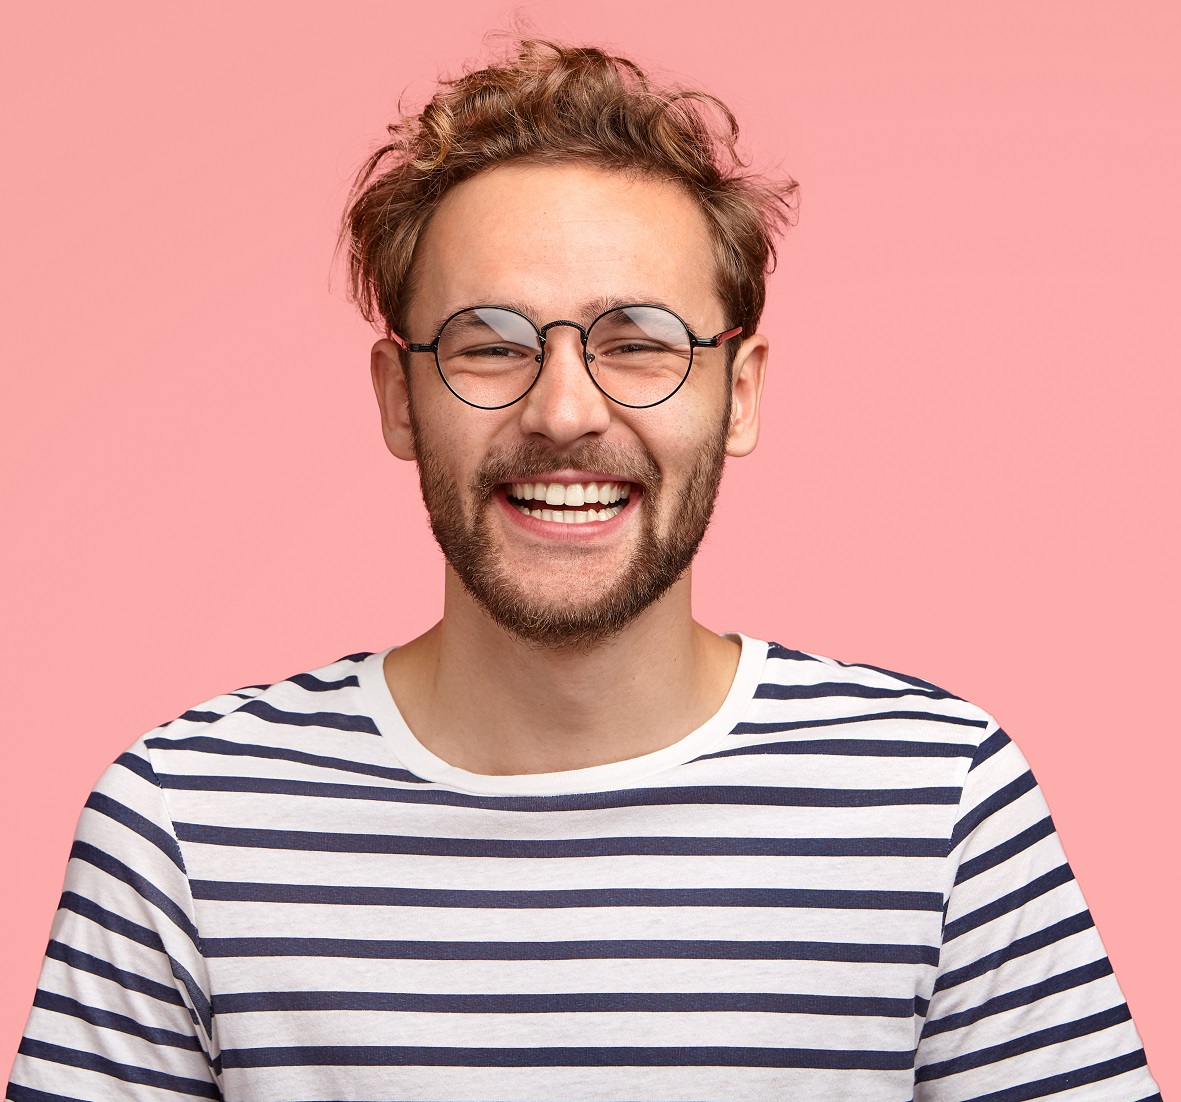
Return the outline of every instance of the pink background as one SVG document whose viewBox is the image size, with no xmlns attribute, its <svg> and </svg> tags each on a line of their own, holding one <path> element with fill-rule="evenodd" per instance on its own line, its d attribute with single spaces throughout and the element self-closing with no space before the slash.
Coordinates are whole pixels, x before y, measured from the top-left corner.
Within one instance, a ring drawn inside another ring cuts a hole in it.
<svg viewBox="0 0 1181 1102">
<path fill-rule="evenodd" d="M 721 94 L 738 112 L 756 165 L 786 167 L 803 182 L 802 221 L 785 245 L 764 326 L 774 345 L 762 445 L 732 468 L 696 580 L 704 622 L 925 676 L 991 709 L 1023 746 L 1044 786 L 1165 1091 L 1180 1088 L 1177 934 L 1178 393 L 1181 230 L 1181 15 L 1177 3 L 788 3 L 598 0 L 521 8 L 547 34 L 609 43 Z M 433 622 L 441 594 L 440 560 L 424 526 L 412 471 L 384 453 L 366 373 L 370 334 L 330 276 L 334 229 L 350 177 L 405 91 L 415 101 L 512 17 L 506 3 L 12 5 L 3 34 L 3 418 L 4 755 L 1 1066 L 8 1068 L 30 1002 L 77 811 L 100 770 L 140 733 L 210 695 L 409 638 Z"/>
</svg>

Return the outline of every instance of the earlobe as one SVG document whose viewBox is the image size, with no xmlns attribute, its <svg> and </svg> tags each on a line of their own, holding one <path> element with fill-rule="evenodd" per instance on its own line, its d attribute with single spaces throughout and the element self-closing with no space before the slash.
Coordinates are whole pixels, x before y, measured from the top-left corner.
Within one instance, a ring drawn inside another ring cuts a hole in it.
<svg viewBox="0 0 1181 1102">
<path fill-rule="evenodd" d="M 413 461 L 415 457 L 409 407 L 409 390 L 405 376 L 400 350 L 391 340 L 383 339 L 376 342 L 371 351 L 371 377 L 380 412 L 383 434 L 387 447 L 397 458 Z"/>
<path fill-rule="evenodd" d="M 731 371 L 731 413 L 726 445 L 726 455 L 740 457 L 749 454 L 757 444 L 759 429 L 759 410 L 767 363 L 769 347 L 766 337 L 757 333 L 743 342 L 736 355 Z"/>
</svg>

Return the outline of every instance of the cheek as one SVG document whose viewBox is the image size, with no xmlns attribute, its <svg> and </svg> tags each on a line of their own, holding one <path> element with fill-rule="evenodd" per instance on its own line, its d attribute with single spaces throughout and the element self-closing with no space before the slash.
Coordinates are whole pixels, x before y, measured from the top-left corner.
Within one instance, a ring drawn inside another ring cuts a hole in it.
<svg viewBox="0 0 1181 1102">
<path fill-rule="evenodd" d="M 636 434 L 656 462 L 666 482 L 675 482 L 688 475 L 708 450 L 715 446 L 719 437 L 724 435 L 728 415 L 720 402 L 707 405 L 701 401 L 686 401 L 674 407 L 681 397 L 679 393 L 664 406 L 654 407 L 643 421 L 635 421 Z"/>
<path fill-rule="evenodd" d="M 495 413 L 467 407 L 448 392 L 441 395 L 433 394 L 425 400 L 415 397 L 410 406 L 411 419 L 416 451 L 421 460 L 429 455 L 433 469 L 443 472 L 458 486 L 467 487 L 471 485 L 477 471 L 496 446 L 496 442 L 504 433 L 504 418 Z"/>
</svg>

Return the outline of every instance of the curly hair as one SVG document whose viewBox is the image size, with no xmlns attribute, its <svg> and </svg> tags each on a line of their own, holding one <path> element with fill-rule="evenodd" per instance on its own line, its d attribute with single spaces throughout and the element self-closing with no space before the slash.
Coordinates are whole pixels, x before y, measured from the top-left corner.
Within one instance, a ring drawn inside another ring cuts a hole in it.
<svg viewBox="0 0 1181 1102">
<path fill-rule="evenodd" d="M 790 177 L 776 181 L 748 173 L 735 148 L 739 130 L 733 114 L 719 99 L 700 90 L 658 87 L 636 63 L 594 47 L 575 47 L 527 37 L 498 62 L 445 82 L 419 114 L 404 112 L 388 128 L 389 140 L 369 157 L 356 177 L 341 224 L 341 244 L 347 248 L 350 298 L 370 323 L 401 332 L 412 289 L 414 251 L 421 234 L 449 188 L 491 167 L 515 161 L 588 163 L 606 169 L 675 182 L 687 190 L 705 215 L 714 244 L 716 290 L 730 318 L 748 336 L 756 330 L 765 301 L 765 279 L 776 260 L 775 237 L 795 222 L 798 188 Z"/>
</svg>

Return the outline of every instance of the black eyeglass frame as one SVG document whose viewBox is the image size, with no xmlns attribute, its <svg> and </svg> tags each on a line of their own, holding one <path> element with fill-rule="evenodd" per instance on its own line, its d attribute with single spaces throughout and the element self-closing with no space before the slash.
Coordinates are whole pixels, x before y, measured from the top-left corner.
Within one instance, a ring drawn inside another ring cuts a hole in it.
<svg viewBox="0 0 1181 1102">
<path fill-rule="evenodd" d="M 507 408 L 522 400 L 534 387 L 544 367 L 546 337 L 549 330 L 556 327 L 572 327 L 579 331 L 582 346 L 584 365 L 593 384 L 609 400 L 625 408 L 638 409 L 652 408 L 672 398 L 682 388 L 692 369 L 694 348 L 714 348 L 742 333 L 742 326 L 734 327 L 707 338 L 698 337 L 680 316 L 667 307 L 652 303 L 629 303 L 611 307 L 596 317 L 585 327 L 575 321 L 564 319 L 555 320 L 538 327 L 529 317 L 514 308 L 491 304 L 484 304 L 466 307 L 456 311 L 442 323 L 433 341 L 426 343 L 410 342 L 392 330 L 388 330 L 389 338 L 407 353 L 432 353 L 441 379 L 449 391 L 461 401 L 474 408 L 492 411 Z M 651 403 L 639 404 L 626 403 L 613 396 L 598 382 L 590 366 L 594 356 L 588 352 L 587 345 L 590 331 L 599 320 L 615 312 L 633 308 L 659 309 L 675 318 L 684 328 L 689 340 L 690 357 L 684 375 L 673 390 L 663 398 Z M 529 385 L 517 398 L 495 406 L 483 406 L 469 400 L 458 393 L 446 377 L 438 356 L 439 342 L 448 324 L 461 314 L 482 309 L 495 309 L 515 314 L 527 322 L 537 334 L 541 348 L 535 358 L 539 366 Z"/>
</svg>

